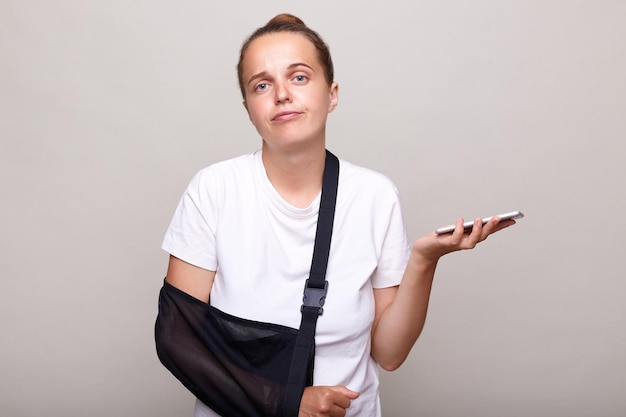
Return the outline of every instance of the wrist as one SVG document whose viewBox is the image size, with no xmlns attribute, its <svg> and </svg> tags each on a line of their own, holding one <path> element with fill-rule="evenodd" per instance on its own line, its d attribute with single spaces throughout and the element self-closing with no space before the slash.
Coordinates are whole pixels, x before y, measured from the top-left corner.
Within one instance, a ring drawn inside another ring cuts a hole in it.
<svg viewBox="0 0 626 417">
<path fill-rule="evenodd" d="M 432 280 L 435 271 L 438 263 L 439 257 L 430 258 L 425 256 L 417 250 L 413 250 L 409 260 L 409 268 L 414 271 L 415 275 L 420 278 L 427 278 Z"/>
<path fill-rule="evenodd" d="M 442 254 L 440 253 L 441 249 L 436 245 L 434 243 L 430 236 L 425 236 L 415 241 L 412 246 L 411 257 L 412 262 L 417 266 L 428 268 L 436 266 Z"/>
</svg>

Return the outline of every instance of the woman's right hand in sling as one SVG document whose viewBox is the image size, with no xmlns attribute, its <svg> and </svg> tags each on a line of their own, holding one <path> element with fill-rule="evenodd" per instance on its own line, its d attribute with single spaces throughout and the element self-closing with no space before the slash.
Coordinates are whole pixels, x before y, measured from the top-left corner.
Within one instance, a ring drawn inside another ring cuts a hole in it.
<svg viewBox="0 0 626 417">
<path fill-rule="evenodd" d="M 300 405 L 299 417 L 342 417 L 346 415 L 346 409 L 350 406 L 351 402 L 359 396 L 359 392 L 354 392 L 343 386 L 311 386 L 305 388 Z"/>
</svg>

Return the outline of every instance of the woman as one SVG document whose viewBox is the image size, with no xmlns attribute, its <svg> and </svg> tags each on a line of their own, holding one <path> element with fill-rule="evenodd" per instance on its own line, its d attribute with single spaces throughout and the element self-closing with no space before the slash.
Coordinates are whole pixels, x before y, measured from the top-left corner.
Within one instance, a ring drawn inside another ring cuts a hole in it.
<svg viewBox="0 0 626 417">
<path fill-rule="evenodd" d="M 241 317 L 298 328 L 303 281 L 308 277 L 325 160 L 327 115 L 338 105 L 338 84 L 334 82 L 332 61 L 327 47 L 320 37 L 299 19 L 290 15 L 278 15 L 252 35 L 243 45 L 238 66 L 239 83 L 248 117 L 262 138 L 261 151 L 212 165 L 195 175 L 181 200 L 164 240 L 163 248 L 171 254 L 166 281 L 185 292 L 218 308 Z M 471 233 L 465 232 L 460 218 L 453 233 L 444 235 L 429 234 L 409 244 L 396 188 L 386 177 L 341 160 L 333 239 L 327 274 L 329 289 L 324 310 L 317 323 L 314 386 L 305 388 L 300 405 L 300 416 L 380 416 L 378 366 L 392 371 L 401 365 L 421 332 L 425 319 L 435 268 L 440 257 L 450 252 L 472 248 L 491 234 L 514 223 L 496 218 L 484 225 L 477 218 Z M 197 402 L 195 416 L 217 416 L 201 402 Z"/>
</svg>

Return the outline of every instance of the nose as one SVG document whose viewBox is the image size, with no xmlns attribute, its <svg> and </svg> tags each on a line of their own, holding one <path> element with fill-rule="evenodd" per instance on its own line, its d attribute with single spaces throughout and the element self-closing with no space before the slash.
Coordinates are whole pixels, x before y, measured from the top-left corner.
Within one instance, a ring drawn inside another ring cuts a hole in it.
<svg viewBox="0 0 626 417">
<path fill-rule="evenodd" d="M 284 83 L 280 82 L 281 83 L 276 83 L 275 90 L 275 104 L 279 104 L 287 102 L 291 102 L 292 99 L 291 94 L 289 87 L 289 86 Z"/>
</svg>

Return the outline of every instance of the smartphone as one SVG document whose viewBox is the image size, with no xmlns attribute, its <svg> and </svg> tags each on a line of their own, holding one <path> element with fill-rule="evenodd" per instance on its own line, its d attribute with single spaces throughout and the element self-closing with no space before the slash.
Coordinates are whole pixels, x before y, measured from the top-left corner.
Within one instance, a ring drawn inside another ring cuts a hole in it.
<svg viewBox="0 0 626 417">
<path fill-rule="evenodd" d="M 521 211 L 513 211 L 511 212 L 505 213 L 497 215 L 501 220 L 515 219 L 519 219 L 525 216 Z M 434 232 L 437 234 L 442 234 L 454 232 L 455 226 L 451 225 L 439 228 Z M 463 224 L 465 231 L 470 231 L 473 226 L 474 221 L 468 221 Z M 482 219 L 482 224 L 484 225 L 496 215 L 491 217 L 487 217 Z"/>
</svg>

